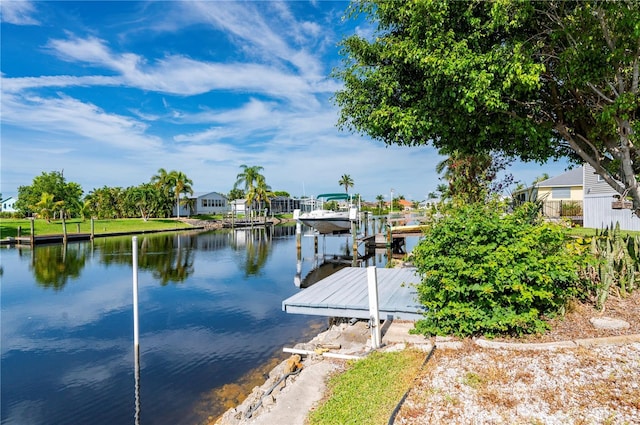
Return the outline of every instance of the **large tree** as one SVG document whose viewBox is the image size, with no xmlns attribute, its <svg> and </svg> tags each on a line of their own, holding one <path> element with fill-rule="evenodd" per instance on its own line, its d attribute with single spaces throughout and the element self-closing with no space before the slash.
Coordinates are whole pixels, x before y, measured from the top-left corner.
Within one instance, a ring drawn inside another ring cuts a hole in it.
<svg viewBox="0 0 640 425">
<path fill-rule="evenodd" d="M 355 14 L 363 13 L 377 26 L 372 37 L 350 36 L 341 43 L 345 62 L 334 74 L 344 82 L 344 88 L 336 93 L 335 101 L 341 109 L 339 127 L 366 134 L 388 144 L 411 145 L 432 144 L 446 154 L 456 151 L 471 153 L 497 151 L 526 160 L 542 161 L 556 157 L 566 157 L 577 163 L 589 163 L 619 194 L 632 196 L 635 211 L 640 212 L 638 141 L 640 129 L 639 69 L 640 65 L 640 4 L 638 0 L 600 1 L 440 1 L 418 0 L 412 1 L 356 0 L 352 9 Z"/>
<path fill-rule="evenodd" d="M 74 182 L 67 182 L 62 172 L 54 171 L 48 173 L 44 172 L 40 175 L 34 178 L 31 186 L 20 186 L 18 189 L 18 199 L 16 202 L 16 209 L 26 214 L 35 212 L 35 206 L 43 200 L 43 194 L 48 194 L 52 195 L 51 202 L 63 202 L 65 209 L 65 214 L 73 214 L 79 211 L 78 205 L 80 205 L 83 191 L 80 185 Z"/>
<path fill-rule="evenodd" d="M 238 189 L 242 185 L 245 193 L 246 206 L 251 212 L 251 205 L 256 197 L 256 188 L 261 181 L 266 187 L 266 182 L 264 176 L 260 173 L 264 168 L 261 166 L 249 166 L 242 164 L 241 166 L 242 172 L 237 175 L 235 184 L 234 185 L 234 189 Z"/>
<path fill-rule="evenodd" d="M 151 179 L 151 183 L 161 190 L 162 194 L 166 197 L 171 200 L 169 204 L 165 206 L 165 211 L 169 216 L 174 204 L 176 207 L 177 213 L 177 217 L 180 218 L 180 210 L 179 212 L 180 198 L 180 194 L 193 194 L 192 185 L 193 181 L 186 176 L 183 172 L 174 170 L 168 171 L 161 167 L 156 174 Z"/>
<path fill-rule="evenodd" d="M 513 177 L 509 174 L 500 179 L 497 175 L 505 169 L 509 162 L 499 155 L 493 155 L 486 153 L 471 154 L 454 151 L 447 158 L 436 165 L 436 172 L 449 183 L 445 198 L 457 199 L 467 203 L 480 202 L 485 202 L 489 197 L 500 193 L 513 182 Z"/>
</svg>

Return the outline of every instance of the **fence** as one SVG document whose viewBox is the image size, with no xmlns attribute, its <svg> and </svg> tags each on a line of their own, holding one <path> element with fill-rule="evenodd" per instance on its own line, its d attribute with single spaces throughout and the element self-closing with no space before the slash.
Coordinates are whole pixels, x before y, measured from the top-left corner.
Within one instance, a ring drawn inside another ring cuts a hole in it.
<svg viewBox="0 0 640 425">
<path fill-rule="evenodd" d="M 544 216 L 551 218 L 565 217 L 575 219 L 582 219 L 583 215 L 583 202 L 581 201 L 557 200 L 559 201 L 544 201 L 542 211 Z"/>
</svg>

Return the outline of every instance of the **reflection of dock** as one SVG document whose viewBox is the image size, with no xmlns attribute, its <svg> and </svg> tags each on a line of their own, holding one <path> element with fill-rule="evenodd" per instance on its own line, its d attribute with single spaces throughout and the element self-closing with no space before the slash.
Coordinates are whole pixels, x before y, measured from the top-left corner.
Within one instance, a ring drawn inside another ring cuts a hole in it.
<svg viewBox="0 0 640 425">
<path fill-rule="evenodd" d="M 88 233 L 73 233 L 71 234 L 67 234 L 66 236 L 62 234 L 42 235 L 37 235 L 32 237 L 28 236 L 26 237 L 22 236 L 14 238 L 15 243 L 19 245 L 30 245 L 53 244 L 57 244 L 67 242 L 72 242 L 90 240 L 92 235 Z"/>
</svg>

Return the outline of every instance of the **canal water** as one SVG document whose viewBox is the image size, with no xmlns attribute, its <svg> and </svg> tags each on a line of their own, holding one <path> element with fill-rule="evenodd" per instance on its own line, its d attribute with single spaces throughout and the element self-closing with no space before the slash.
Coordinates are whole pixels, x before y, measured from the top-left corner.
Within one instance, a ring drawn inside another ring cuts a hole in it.
<svg viewBox="0 0 640 425">
<path fill-rule="evenodd" d="M 312 237 L 303 237 L 301 256 L 296 251 L 295 226 L 204 232 L 189 232 L 138 236 L 139 323 L 140 337 L 139 424 L 199 424 L 224 412 L 255 385 L 260 385 L 269 369 L 286 357 L 281 349 L 307 340 L 328 326 L 328 318 L 285 314 L 280 307 L 283 300 L 339 267 L 322 263 L 326 257 L 339 259 L 349 254 L 353 241 L 347 236 L 319 238 L 317 257 Z M 4 248 L 0 251 L 1 293 L 1 424 L 126 424 L 136 422 L 132 296 L 132 237 L 115 237 L 86 242 L 30 248 Z M 368 262 L 382 268 L 387 256 L 377 253 Z"/>
</svg>

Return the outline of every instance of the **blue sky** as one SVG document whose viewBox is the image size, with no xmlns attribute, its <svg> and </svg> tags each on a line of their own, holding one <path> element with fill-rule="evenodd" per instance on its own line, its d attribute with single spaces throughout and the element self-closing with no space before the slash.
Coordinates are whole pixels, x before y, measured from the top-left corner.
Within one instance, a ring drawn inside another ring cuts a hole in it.
<svg viewBox="0 0 640 425">
<path fill-rule="evenodd" d="M 434 167 L 442 158 L 430 147 L 387 147 L 364 136 L 339 131 L 336 127 L 338 111 L 330 99 L 341 83 L 328 77 L 332 69 L 340 64 L 338 41 L 352 33 L 371 34 L 369 23 L 344 19 L 348 1 L 187 1 L 125 2 L 1 1 L 2 18 L 1 49 L 1 192 L 3 196 L 16 195 L 18 186 L 30 184 L 41 172 L 63 171 L 66 179 L 80 184 L 86 193 L 104 185 L 125 187 L 148 182 L 159 168 L 182 171 L 192 180 L 195 192 L 230 191 L 242 164 L 262 167 L 268 185 L 296 196 L 342 191 L 337 182 L 344 173 L 351 176 L 355 184 L 351 191 L 373 201 L 379 193 L 389 198 L 391 189 L 411 200 L 421 200 L 440 183 Z M 551 177 L 565 171 L 565 162 L 543 165 L 517 163 L 509 171 L 526 184 L 546 171 Z"/>
</svg>

